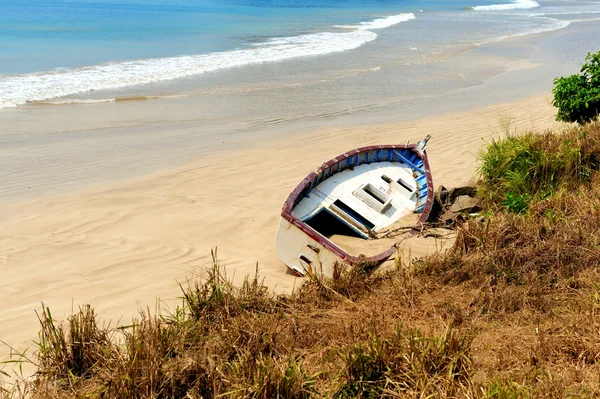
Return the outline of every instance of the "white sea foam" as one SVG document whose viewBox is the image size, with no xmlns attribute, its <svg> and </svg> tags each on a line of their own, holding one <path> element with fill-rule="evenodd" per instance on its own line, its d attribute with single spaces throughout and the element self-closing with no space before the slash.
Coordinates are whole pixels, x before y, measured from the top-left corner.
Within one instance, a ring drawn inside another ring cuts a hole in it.
<svg viewBox="0 0 600 399">
<path fill-rule="evenodd" d="M 31 100 L 27 103 L 36 104 L 43 104 L 41 105 L 48 104 L 93 104 L 100 103 L 115 102 L 117 98 L 105 98 L 103 99 L 57 99 L 49 101 L 45 100 L 35 101 L 37 100 Z"/>
<path fill-rule="evenodd" d="M 476 43 L 477 46 L 489 43 L 497 42 L 505 39 L 542 33 L 549 32 L 565 28 L 570 25 L 571 21 L 560 20 L 545 18 L 553 22 L 553 24 L 547 26 L 516 33 L 508 35 L 496 37 L 486 41 L 478 43 Z"/>
<path fill-rule="evenodd" d="M 138 101 L 162 99 L 177 98 L 185 97 L 185 95 L 171 95 L 149 96 L 141 95 L 135 96 L 126 96 L 111 98 L 101 98 L 93 99 L 64 97 L 45 100 L 33 101 L 27 101 L 27 103 L 35 104 L 48 105 L 73 104 L 89 104 L 106 103 L 128 101 Z"/>
<path fill-rule="evenodd" d="M 480 6 L 474 6 L 472 10 L 483 11 L 500 11 L 516 9 L 529 9 L 539 7 L 540 5 L 539 3 L 533 0 L 514 0 L 509 3 L 503 4 L 490 5 Z"/>
<path fill-rule="evenodd" d="M 383 29 L 397 24 L 403 22 L 416 18 L 413 13 L 394 15 L 382 18 L 376 19 L 372 21 L 367 22 L 363 22 L 357 25 L 337 25 L 337 27 L 346 29 L 365 30 L 370 30 Z"/>
<path fill-rule="evenodd" d="M 22 75 L 0 75 L 0 108 L 13 107 L 33 101 L 41 101 L 95 90 L 112 89 L 161 81 L 171 80 L 223 69 L 261 63 L 278 61 L 307 56 L 313 56 L 355 49 L 375 39 L 378 35 L 370 30 L 382 29 L 415 18 L 414 13 L 389 16 L 352 26 L 344 26 L 345 32 L 325 32 L 289 37 L 276 38 L 251 48 L 222 52 L 185 56 L 138 60 L 122 62 L 114 62 L 74 69 L 65 69 Z"/>
</svg>

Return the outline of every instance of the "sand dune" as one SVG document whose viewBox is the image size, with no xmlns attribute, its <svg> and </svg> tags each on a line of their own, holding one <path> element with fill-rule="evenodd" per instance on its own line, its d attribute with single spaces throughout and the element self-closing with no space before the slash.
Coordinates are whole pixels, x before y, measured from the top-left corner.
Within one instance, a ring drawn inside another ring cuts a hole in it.
<svg viewBox="0 0 600 399">
<path fill-rule="evenodd" d="M 326 160 L 355 147 L 380 143 L 400 143 L 406 140 L 417 141 L 429 133 L 433 136 L 428 149 L 435 185 L 453 186 L 468 180 L 476 170 L 475 157 L 484 140 L 502 132 L 511 118 L 517 123 L 510 125 L 509 130 L 544 129 L 553 126 L 554 109 L 549 105 L 550 96 L 540 96 L 521 101 L 395 125 L 350 127 L 308 133 L 226 153 L 214 153 L 182 168 L 102 189 L 16 204 L 5 204 L 0 211 L 0 321 L 0 339 L 19 348 L 27 346 L 36 338 L 37 322 L 34 312 L 42 301 L 52 308 L 56 318 L 65 317 L 77 304 L 92 303 L 103 318 L 128 320 L 141 307 L 154 307 L 158 296 L 172 306 L 180 292 L 177 284 L 210 264 L 210 249 L 218 247 L 219 258 L 237 280 L 254 271 L 257 262 L 268 285 L 278 291 L 288 291 L 301 282 L 289 274 L 276 256 L 273 245 L 280 209 L 289 192 L 307 174 Z M 415 239 L 402 245 L 415 256 L 439 245 L 435 240 Z M 52 174 L 69 172 L 39 170 L 40 178 L 52 179 Z"/>
</svg>

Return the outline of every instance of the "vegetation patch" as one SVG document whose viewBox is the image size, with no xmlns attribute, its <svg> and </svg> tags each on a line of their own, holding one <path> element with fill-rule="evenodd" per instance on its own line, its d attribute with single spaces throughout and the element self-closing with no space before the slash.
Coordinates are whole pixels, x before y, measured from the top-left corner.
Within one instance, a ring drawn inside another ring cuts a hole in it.
<svg viewBox="0 0 600 399">
<path fill-rule="evenodd" d="M 592 398 L 600 396 L 600 222 L 599 125 L 595 123 L 558 133 L 530 134 L 493 141 L 483 153 L 477 192 L 485 201 L 484 217 L 458 224 L 454 244 L 449 251 L 406 265 L 398 262 L 393 270 L 375 272 L 339 265 L 332 280 L 312 276 L 293 295 L 273 296 L 256 273 L 238 287 L 231 284 L 213 252 L 213 267 L 201 278 L 181 285 L 182 299 L 180 307 L 156 313 L 144 310 L 132 325 L 116 327 L 100 323 L 91 306 L 84 306 L 64 322 L 56 321 L 46 306 L 40 313 L 40 333 L 33 362 L 37 367 L 35 378 L 0 389 L 1 398 L 319 398 L 406 398 L 421 397 L 450 398 Z"/>
<path fill-rule="evenodd" d="M 468 392 L 472 370 L 470 351 L 472 341 L 474 336 L 471 332 L 457 331 L 450 325 L 443 334 L 431 337 L 425 336 L 417 329 L 404 329 L 400 325 L 394 335 L 387 339 L 372 335 L 367 342 L 358 343 L 339 352 L 344 362 L 341 385 L 334 396 L 340 398 L 354 398 L 358 397 L 371 398 L 386 396 L 396 397 L 401 396 L 452 396 Z"/>
<path fill-rule="evenodd" d="M 600 124 L 594 123 L 582 127 L 572 128 L 559 132 L 546 132 L 542 134 L 529 133 L 519 136 L 508 136 L 502 139 L 494 140 L 485 147 L 479 156 L 480 164 L 479 170 L 480 178 L 478 194 L 483 197 L 491 208 L 501 206 L 514 213 L 522 214 L 526 212 L 530 204 L 546 199 L 562 191 L 569 195 L 576 192 L 581 188 L 590 186 L 594 174 L 600 167 Z"/>
<path fill-rule="evenodd" d="M 558 110 L 556 119 L 560 121 L 586 123 L 595 120 L 600 112 L 600 51 L 594 54 L 588 53 L 582 66 L 579 74 L 575 74 L 568 77 L 562 77 L 554 79 L 553 100 L 553 104 Z"/>
</svg>

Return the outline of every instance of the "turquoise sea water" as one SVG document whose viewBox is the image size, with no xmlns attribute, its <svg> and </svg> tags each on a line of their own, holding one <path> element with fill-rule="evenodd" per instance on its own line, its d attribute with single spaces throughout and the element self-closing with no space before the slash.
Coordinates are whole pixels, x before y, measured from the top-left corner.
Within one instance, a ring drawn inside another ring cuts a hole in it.
<svg viewBox="0 0 600 399">
<path fill-rule="evenodd" d="M 183 79 L 224 70 L 260 64 L 283 63 L 292 69 L 306 61 L 319 65 L 322 57 L 338 53 L 352 53 L 365 46 L 384 47 L 384 51 L 402 53 L 416 62 L 442 54 L 450 48 L 465 48 L 510 37 L 564 28 L 572 21 L 595 18 L 600 11 L 600 4 L 592 1 L 476 0 L 350 0 L 346 1 L 304 0 L 153 0 L 34 0 L 30 1 L 0 0 L 0 108 L 14 107 L 37 101 L 108 101 L 114 98 L 101 95 L 104 91 L 117 90 L 143 87 L 147 95 L 164 92 L 165 82 L 171 82 L 168 92 L 172 94 Z"/>
</svg>

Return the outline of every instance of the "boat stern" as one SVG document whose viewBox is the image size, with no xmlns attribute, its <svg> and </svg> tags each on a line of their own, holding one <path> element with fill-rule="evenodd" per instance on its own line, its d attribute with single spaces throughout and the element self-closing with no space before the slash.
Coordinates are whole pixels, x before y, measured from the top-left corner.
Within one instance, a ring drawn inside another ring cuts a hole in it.
<svg viewBox="0 0 600 399">
<path fill-rule="evenodd" d="M 336 262 L 341 262 L 341 259 L 316 240 L 312 238 L 292 223 L 282 217 L 280 220 L 275 242 L 275 246 L 277 253 L 280 258 L 292 273 L 297 276 L 313 275 L 326 276 L 332 276 L 334 266 Z"/>
</svg>

